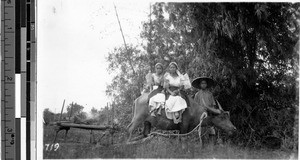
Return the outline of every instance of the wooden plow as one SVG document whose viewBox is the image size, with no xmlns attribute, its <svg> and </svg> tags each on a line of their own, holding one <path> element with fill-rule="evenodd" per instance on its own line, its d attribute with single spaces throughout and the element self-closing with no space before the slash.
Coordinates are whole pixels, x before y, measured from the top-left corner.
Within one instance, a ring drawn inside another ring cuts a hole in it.
<svg viewBox="0 0 300 160">
<path fill-rule="evenodd" d="M 51 125 L 55 125 L 54 129 L 56 133 L 53 143 L 55 143 L 57 138 L 58 133 L 63 130 L 67 131 L 65 133 L 64 140 L 65 142 L 67 137 L 68 131 L 72 128 L 76 128 L 81 129 L 90 130 L 90 143 L 98 143 L 95 141 L 94 130 L 102 131 L 106 132 L 99 138 L 99 142 L 104 136 L 109 135 L 111 139 L 111 144 L 113 144 L 113 133 L 114 135 L 115 131 L 119 131 L 121 129 L 116 124 L 108 125 L 96 125 L 90 124 L 87 122 L 83 122 L 79 120 L 79 121 L 75 123 L 70 121 L 61 121 L 61 119 L 65 102 L 65 100 L 64 100 L 62 108 L 60 117 L 59 122 L 53 122 L 49 124 Z M 72 105 L 71 108 L 72 110 Z"/>
<path fill-rule="evenodd" d="M 56 133 L 55 137 L 53 141 L 53 143 L 55 143 L 58 133 L 63 130 L 66 130 L 64 139 L 66 142 L 67 135 L 70 128 L 77 128 L 81 129 L 90 130 L 90 143 L 96 143 L 94 134 L 94 130 L 106 131 L 106 133 L 101 136 L 99 140 L 101 140 L 104 136 L 108 134 L 112 137 L 115 132 L 116 131 L 120 128 L 115 125 L 96 125 L 78 124 L 69 122 L 65 122 L 61 123 L 62 122 L 56 122 L 56 126 L 55 129 Z M 111 138 L 111 142 L 112 145 L 113 143 L 113 138 Z"/>
</svg>

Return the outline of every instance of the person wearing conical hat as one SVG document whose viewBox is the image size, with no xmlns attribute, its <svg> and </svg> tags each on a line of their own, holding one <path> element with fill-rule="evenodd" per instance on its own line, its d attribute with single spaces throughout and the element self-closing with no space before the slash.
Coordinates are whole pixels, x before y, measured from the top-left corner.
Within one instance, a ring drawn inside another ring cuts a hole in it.
<svg viewBox="0 0 300 160">
<path fill-rule="evenodd" d="M 221 112 L 220 110 L 216 108 L 216 104 L 212 93 L 210 92 L 209 88 L 213 87 L 215 84 L 214 80 L 210 78 L 206 77 L 199 77 L 195 79 L 194 79 L 192 83 L 192 85 L 195 89 L 196 88 L 200 90 L 195 94 L 194 100 L 201 106 L 204 107 L 210 111 L 212 113 L 216 114 L 220 114 Z"/>
<path fill-rule="evenodd" d="M 200 90 L 195 94 L 194 100 L 201 106 L 207 109 L 208 112 L 209 110 L 209 113 L 220 114 L 221 112 L 221 110 L 216 108 L 216 104 L 212 93 L 210 92 L 209 88 L 213 87 L 215 84 L 214 80 L 210 78 L 206 77 L 199 77 L 195 79 L 194 79 L 192 83 L 192 85 L 195 89 L 196 88 Z M 214 127 L 211 127 L 207 129 L 207 130 L 209 134 L 210 143 L 213 144 L 215 143 L 215 131 Z"/>
</svg>

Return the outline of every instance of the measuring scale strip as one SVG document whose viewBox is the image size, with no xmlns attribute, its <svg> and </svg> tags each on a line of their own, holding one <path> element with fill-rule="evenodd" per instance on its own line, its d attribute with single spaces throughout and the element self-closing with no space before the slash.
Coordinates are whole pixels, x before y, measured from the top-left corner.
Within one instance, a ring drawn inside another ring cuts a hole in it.
<svg viewBox="0 0 300 160">
<path fill-rule="evenodd" d="M 36 112 L 36 65 L 35 20 L 35 0 L 27 0 L 26 2 L 21 0 L 1 0 L 1 34 L 1 59 L 1 107 L 1 122 L 2 154 L 1 159 L 36 159 Z M 30 153 L 32 150 L 35 154 Z"/>
<path fill-rule="evenodd" d="M 2 108 L 1 115 L 1 132 L 2 136 L 0 137 L 5 141 L 1 141 L 2 145 L 2 159 L 15 159 L 15 142 L 16 138 L 15 127 L 15 84 L 15 58 L 14 60 L 15 54 L 15 23 L 14 19 L 15 15 L 15 0 L 9 1 L 1 1 L 1 32 L 4 34 L 1 34 L 1 46 L 2 44 L 1 52 L 1 56 L 3 59 L 1 62 L 1 104 Z"/>
</svg>

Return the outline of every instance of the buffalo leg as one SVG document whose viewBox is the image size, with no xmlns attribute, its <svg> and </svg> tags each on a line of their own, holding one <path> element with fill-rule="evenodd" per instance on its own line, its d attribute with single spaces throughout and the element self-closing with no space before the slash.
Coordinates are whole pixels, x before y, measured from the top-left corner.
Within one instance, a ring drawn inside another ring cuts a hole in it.
<svg viewBox="0 0 300 160">
<path fill-rule="evenodd" d="M 141 125 L 139 124 L 145 120 L 145 118 L 141 116 L 142 117 L 139 117 L 135 119 L 127 126 L 127 130 L 129 134 L 129 136 L 127 141 L 128 143 L 131 139 L 133 131 L 139 126 L 137 125 Z"/>
<path fill-rule="evenodd" d="M 208 129 L 209 141 L 209 145 L 214 146 L 216 143 L 216 132 L 214 128 L 215 127 L 211 127 L 209 128 Z"/>
<path fill-rule="evenodd" d="M 145 138 L 146 136 L 147 138 L 148 134 L 150 134 L 151 128 L 151 123 L 147 121 L 145 121 L 144 124 L 144 129 L 143 134 Z"/>
<path fill-rule="evenodd" d="M 187 137 L 185 136 L 181 137 L 179 137 L 179 142 L 180 140 L 181 144 L 182 151 L 187 152 L 188 150 L 188 148 Z M 180 133 L 182 134 L 186 134 L 188 130 L 188 126 L 186 125 L 181 124 L 180 129 Z"/>
<path fill-rule="evenodd" d="M 133 130 L 132 127 L 133 129 L 132 125 L 133 123 L 132 122 L 127 126 L 127 130 L 129 134 L 127 141 L 128 143 L 131 139 Z"/>
</svg>

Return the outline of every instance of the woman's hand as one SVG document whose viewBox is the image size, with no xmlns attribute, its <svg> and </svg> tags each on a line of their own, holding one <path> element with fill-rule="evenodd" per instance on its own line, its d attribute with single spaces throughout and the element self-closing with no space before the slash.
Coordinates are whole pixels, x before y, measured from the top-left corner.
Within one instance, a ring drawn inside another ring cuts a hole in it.
<svg viewBox="0 0 300 160">
<path fill-rule="evenodd" d="M 176 96 L 176 93 L 175 92 L 171 92 L 172 97 L 173 96 Z"/>
<path fill-rule="evenodd" d="M 179 90 L 175 90 L 174 93 L 176 95 L 178 95 L 179 94 Z"/>
</svg>

